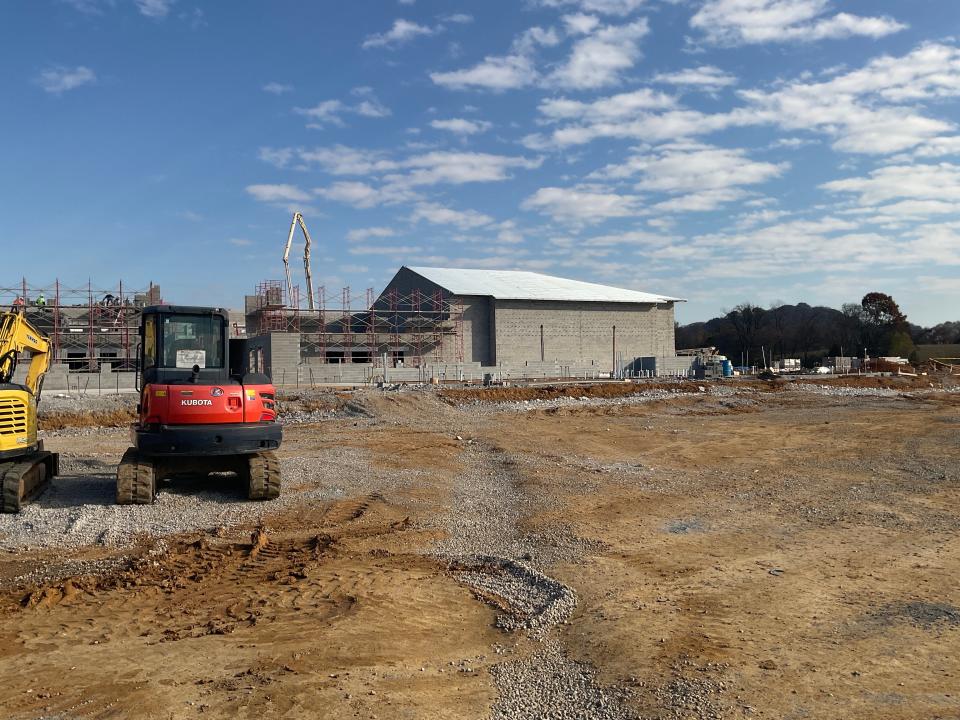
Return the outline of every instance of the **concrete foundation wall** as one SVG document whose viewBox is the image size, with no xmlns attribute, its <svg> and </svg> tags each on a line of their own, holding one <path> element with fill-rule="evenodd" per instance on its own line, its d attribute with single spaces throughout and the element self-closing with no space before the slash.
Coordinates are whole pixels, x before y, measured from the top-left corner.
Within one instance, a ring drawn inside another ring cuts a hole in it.
<svg viewBox="0 0 960 720">
<path fill-rule="evenodd" d="M 675 349 L 673 304 L 661 305 L 583 302 L 545 302 L 496 300 L 494 304 L 495 360 L 497 364 L 542 360 L 573 363 L 592 363 L 605 368 L 612 368 L 616 355 L 622 355 L 625 362 L 641 356 L 673 356 Z"/>
</svg>

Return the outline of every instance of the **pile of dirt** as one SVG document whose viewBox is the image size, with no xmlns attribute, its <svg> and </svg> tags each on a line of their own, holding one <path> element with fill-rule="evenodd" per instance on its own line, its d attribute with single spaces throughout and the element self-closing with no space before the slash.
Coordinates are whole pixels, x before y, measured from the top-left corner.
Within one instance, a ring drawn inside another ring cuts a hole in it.
<svg viewBox="0 0 960 720">
<path fill-rule="evenodd" d="M 642 382 L 610 382 L 606 383 L 549 385 L 535 387 L 525 386 L 451 389 L 440 390 L 439 397 L 453 405 L 481 402 L 518 402 L 526 400 L 549 400 L 561 398 L 617 398 L 626 397 L 654 390 L 662 390 L 679 392 L 698 392 L 701 386 L 698 382 L 682 381 L 647 381 Z"/>
<path fill-rule="evenodd" d="M 318 389 L 309 389 L 300 391 L 279 391 L 277 395 L 281 414 L 292 412 L 309 413 L 322 412 L 333 413 L 342 410 L 353 398 L 353 392 L 340 392 Z"/>
<path fill-rule="evenodd" d="M 125 427 L 136 421 L 136 414 L 133 408 L 118 408 L 109 410 L 77 411 L 57 411 L 49 413 L 40 413 L 38 420 L 39 430 L 60 430 L 68 428 L 111 427 Z"/>
</svg>

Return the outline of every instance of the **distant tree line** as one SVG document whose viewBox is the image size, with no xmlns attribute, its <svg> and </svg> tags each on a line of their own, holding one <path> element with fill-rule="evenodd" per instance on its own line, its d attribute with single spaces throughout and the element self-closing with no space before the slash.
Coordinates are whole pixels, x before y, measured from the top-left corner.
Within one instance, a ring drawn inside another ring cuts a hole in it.
<svg viewBox="0 0 960 720">
<path fill-rule="evenodd" d="M 738 305 L 720 317 L 676 327 L 676 344 L 678 349 L 714 346 L 736 364 L 761 365 L 763 359 L 800 358 L 804 366 L 815 366 L 824 356 L 888 356 L 915 357 L 915 344 L 945 344 L 960 343 L 960 322 L 945 322 L 928 329 L 911 324 L 890 295 L 871 291 L 858 303 L 844 304 L 841 310 L 802 303 L 791 305 L 776 302 L 765 308 L 747 303 Z"/>
</svg>

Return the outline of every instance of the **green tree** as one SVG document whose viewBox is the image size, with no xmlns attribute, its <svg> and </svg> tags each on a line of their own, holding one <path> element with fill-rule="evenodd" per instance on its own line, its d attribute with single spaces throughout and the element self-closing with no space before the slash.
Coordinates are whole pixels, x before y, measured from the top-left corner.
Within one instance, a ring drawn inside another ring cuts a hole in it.
<svg viewBox="0 0 960 720">
<path fill-rule="evenodd" d="M 891 296 L 880 292 L 872 292 L 865 295 L 861 302 L 866 321 L 874 332 L 869 333 L 873 341 L 874 351 L 890 356 L 910 357 L 915 349 L 909 330 L 907 319 Z"/>
</svg>

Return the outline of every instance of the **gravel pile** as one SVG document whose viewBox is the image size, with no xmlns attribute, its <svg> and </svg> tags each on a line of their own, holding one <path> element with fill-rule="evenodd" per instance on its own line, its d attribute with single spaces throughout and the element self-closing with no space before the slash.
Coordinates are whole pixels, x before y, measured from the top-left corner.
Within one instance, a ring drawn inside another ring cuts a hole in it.
<svg viewBox="0 0 960 720">
<path fill-rule="evenodd" d="M 492 720 L 619 720 L 638 717 L 625 706 L 626 690 L 608 688 L 599 684 L 592 667 L 571 660 L 565 656 L 557 640 L 547 640 L 539 651 L 527 658 L 505 662 L 493 666 L 490 671 L 500 695 L 492 711 Z"/>
<path fill-rule="evenodd" d="M 137 393 L 106 394 L 98 395 L 95 388 L 92 394 L 63 393 L 47 392 L 43 393 L 38 409 L 41 416 L 45 414 L 62 413 L 109 412 L 119 410 L 135 410 L 139 398 Z"/>
<path fill-rule="evenodd" d="M 803 392 L 830 397 L 897 397 L 905 395 L 902 392 L 888 388 L 863 388 L 833 385 L 822 385 L 802 383 L 798 383 L 793 386 L 793 389 Z"/>
<path fill-rule="evenodd" d="M 523 563 L 496 557 L 480 557 L 456 563 L 454 573 L 458 580 L 471 588 L 481 597 L 488 598 L 492 595 L 505 612 L 497 618 L 497 626 L 509 632 L 522 629 L 541 631 L 563 622 L 574 612 L 577 602 L 576 595 L 569 587 Z"/>
<path fill-rule="evenodd" d="M 699 395 L 701 393 L 676 392 L 664 390 L 650 390 L 634 395 L 618 398 L 565 397 L 549 399 L 539 399 L 492 403 L 480 401 L 469 404 L 475 408 L 486 412 L 495 413 L 507 411 L 523 412 L 559 408 L 603 407 L 636 405 L 661 400 Z"/>
</svg>

